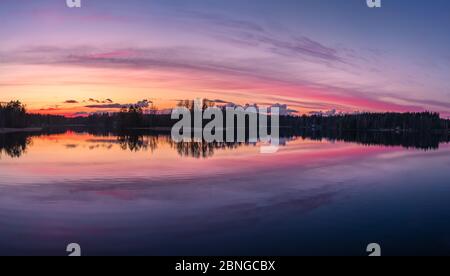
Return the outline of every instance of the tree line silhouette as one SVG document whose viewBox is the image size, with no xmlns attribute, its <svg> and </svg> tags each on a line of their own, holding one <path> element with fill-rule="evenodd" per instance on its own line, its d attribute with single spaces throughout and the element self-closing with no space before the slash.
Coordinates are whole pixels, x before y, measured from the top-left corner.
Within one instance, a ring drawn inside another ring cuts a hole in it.
<svg viewBox="0 0 450 276">
<path fill-rule="evenodd" d="M 25 106 L 18 101 L 12 101 L 6 104 L 0 103 L 0 128 L 22 128 L 27 127 L 28 123 L 28 116 L 26 112 Z"/>
<path fill-rule="evenodd" d="M 52 127 L 81 125 L 109 129 L 126 129 L 141 128 L 153 126 L 159 126 L 164 127 L 173 125 L 174 122 L 170 119 L 170 115 L 144 114 L 143 110 L 140 106 L 132 105 L 122 108 L 118 113 L 108 113 L 92 114 L 88 116 L 81 116 L 72 118 L 58 115 L 38 114 L 33 114 L 27 113 L 24 105 L 18 101 L 12 101 L 8 103 L 0 103 L 0 128 L 15 128 L 38 127 Z"/>
<path fill-rule="evenodd" d="M 439 113 L 428 112 L 412 113 L 368 113 L 350 114 L 330 116 L 280 116 L 280 126 L 296 129 L 318 130 L 325 131 L 331 130 L 338 131 L 419 131 L 423 132 L 436 131 L 448 132 L 450 129 L 450 120 L 440 118 Z M 155 127 L 160 127 L 171 128 L 176 122 L 176 120 L 172 120 L 170 114 L 146 114 L 141 107 L 132 105 L 127 107 L 122 108 L 119 112 L 115 113 L 92 114 L 88 116 L 71 118 L 54 115 L 31 114 L 27 113 L 24 105 L 18 101 L 13 101 L 5 104 L 0 104 L 0 128 L 50 127 L 59 126 L 76 125 L 119 130 L 133 129 Z M 192 101 L 181 101 L 179 106 L 187 107 L 193 112 Z M 203 104 L 203 110 L 213 105 L 207 102 Z M 223 110 L 225 119 L 225 110 Z M 270 119 L 268 123 L 270 126 Z"/>
<path fill-rule="evenodd" d="M 353 131 L 371 131 L 375 130 L 380 131 L 425 131 L 446 130 L 450 130 L 450 121 L 445 119 L 440 118 L 440 114 L 431 112 L 409 113 L 390 113 L 370 113 L 350 114 L 331 116 L 305 116 L 297 117 L 287 116 L 280 119 L 282 125 L 303 129 L 328 130 Z"/>
</svg>

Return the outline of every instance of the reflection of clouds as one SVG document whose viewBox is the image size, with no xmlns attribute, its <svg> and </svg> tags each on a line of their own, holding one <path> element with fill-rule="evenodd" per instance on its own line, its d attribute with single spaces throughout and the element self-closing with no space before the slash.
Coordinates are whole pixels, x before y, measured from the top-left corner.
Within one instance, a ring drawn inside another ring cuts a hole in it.
<svg viewBox="0 0 450 276">
<path fill-rule="evenodd" d="M 273 167 L 269 162 L 262 168 L 248 170 L 238 174 L 234 171 L 208 177 L 195 174 L 185 178 L 169 179 L 151 179 L 127 177 L 111 179 L 94 178 L 84 181 L 69 181 L 49 183 L 40 185 L 0 186 L 0 210 L 7 208 L 13 210 L 14 221 L 9 223 L 9 230 L 26 229 L 25 238 L 38 236 L 51 238 L 58 237 L 81 240 L 88 236 L 92 238 L 90 247 L 105 250 L 111 241 L 128 241 L 132 236 L 142 240 L 137 248 L 128 243 L 127 252 L 132 253 L 141 248 L 152 254 L 166 250 L 173 254 L 177 248 L 176 242 L 186 238 L 194 242 L 205 238 L 214 240 L 214 244 L 227 242 L 225 236 L 239 237 L 243 233 L 254 231 L 277 231 L 280 221 L 296 221 L 316 210 L 333 204 L 338 200 L 350 194 L 354 183 L 346 172 L 337 180 L 334 174 L 342 169 L 333 169 L 327 158 L 324 166 L 321 162 L 306 166 L 297 165 Z M 159 243 L 164 244 L 164 249 L 152 246 Z M 38 239 L 23 249 L 28 250 Z M 325 166 L 329 174 L 321 173 Z M 47 221 L 44 228 L 39 221 Z M 0 216 L 0 223 L 7 219 Z M 75 227 L 66 228 L 75 222 Z M 356 167 L 361 162 L 355 162 Z M 46 246 L 38 243 L 39 247 Z"/>
<path fill-rule="evenodd" d="M 119 142 L 118 140 L 114 138 L 109 139 L 105 139 L 101 138 L 103 139 L 87 139 L 86 142 L 89 143 L 101 143 L 114 144 L 118 144 Z"/>
<path fill-rule="evenodd" d="M 110 184 L 109 181 L 95 180 L 83 182 L 69 182 L 40 185 L 8 186 L 0 186 L 0 209 L 7 208 L 13 209 L 18 208 L 26 212 L 17 214 L 16 221 L 26 222 L 28 216 L 45 216 L 59 221 L 56 225 L 65 225 L 74 220 L 90 228 L 102 227 L 106 229 L 113 229 L 132 218 L 133 224 L 128 226 L 131 231 L 162 231 L 176 235 L 197 234 L 203 231 L 227 231 L 252 223 L 290 214 L 302 214 L 318 208 L 331 202 L 339 192 L 344 190 L 343 186 L 319 185 L 323 189 L 293 180 L 296 176 L 289 174 L 281 178 L 278 172 L 271 172 L 237 177 L 233 175 L 171 181 L 160 180 L 156 181 L 136 180 L 118 180 Z M 103 214 L 115 214 L 115 218 L 107 224 L 83 216 L 88 213 L 95 216 Z M 35 225 L 30 225 L 30 229 L 35 229 Z M 304 186 L 300 190 L 297 186 Z M 151 227 L 147 222 L 151 222 Z"/>
<path fill-rule="evenodd" d="M 100 145 L 92 145 L 87 148 L 90 150 L 94 150 L 100 148 Z"/>
<path fill-rule="evenodd" d="M 68 149 L 74 149 L 78 147 L 80 145 L 74 144 L 68 144 L 64 146 Z"/>
<path fill-rule="evenodd" d="M 16 248 L 27 250 L 49 246 L 59 239 L 80 240 L 91 239 L 89 246 L 98 250 L 105 249 L 111 241 L 127 242 L 127 253 L 144 248 L 150 253 L 169 252 L 174 253 L 180 240 L 187 238 L 194 243 L 203 239 L 210 239 L 215 244 L 227 244 L 227 237 L 237 238 L 248 233 L 256 234 L 282 231 L 279 227 L 301 225 L 305 218 L 317 215 L 322 210 L 328 210 L 357 195 L 359 190 L 380 185 L 387 180 L 389 185 L 397 183 L 395 177 L 404 174 L 397 167 L 414 171 L 416 165 L 431 174 L 430 168 L 448 161 L 448 146 L 435 152 L 409 151 L 410 155 L 393 157 L 387 168 L 386 162 L 379 162 L 378 156 L 395 149 L 377 150 L 370 154 L 360 153 L 369 150 L 356 146 L 350 146 L 359 150 L 354 155 L 342 150 L 340 157 L 335 155 L 316 157 L 305 152 L 290 152 L 280 156 L 273 156 L 260 166 L 236 172 L 244 163 L 262 161 L 249 158 L 228 163 L 232 170 L 225 172 L 225 166 L 219 175 L 204 176 L 197 170 L 186 176 L 177 170 L 180 165 L 175 164 L 171 173 L 180 175 L 176 178 L 133 177 L 135 167 L 119 176 L 107 177 L 92 176 L 84 180 L 62 181 L 63 178 L 40 185 L 0 185 L 0 224 L 4 226 L 0 230 L 0 241 L 4 244 L 15 243 L 14 239 L 7 239 L 19 232 L 26 244 L 22 246 L 15 244 Z M 133 238 L 140 239 L 139 246 L 129 245 L 128 241 Z M 314 150 L 328 152 L 330 148 Z M 160 243 L 165 249 L 153 246 Z M 423 158 L 431 159 L 423 165 Z M 187 252 L 197 252 L 195 247 Z M 211 166 L 205 166 L 202 170 L 208 170 Z M 396 168 L 393 173 L 389 168 Z"/>
</svg>

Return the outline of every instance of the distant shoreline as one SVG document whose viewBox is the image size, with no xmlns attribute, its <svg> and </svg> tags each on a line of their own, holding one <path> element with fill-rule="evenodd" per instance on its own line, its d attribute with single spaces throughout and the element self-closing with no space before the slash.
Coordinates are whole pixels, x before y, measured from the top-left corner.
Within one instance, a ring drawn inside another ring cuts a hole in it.
<svg viewBox="0 0 450 276">
<path fill-rule="evenodd" d="M 21 132 L 37 132 L 42 131 L 42 128 L 0 128 L 0 134 L 14 133 Z"/>
<path fill-rule="evenodd" d="M 97 127 L 82 125 L 53 125 L 55 126 L 39 127 L 17 128 L 0 128 L 0 134 L 16 133 L 33 132 L 39 132 L 45 129 L 54 128 L 69 128 L 73 127 L 90 128 L 95 128 Z M 344 130 L 339 130 L 345 132 L 369 132 L 392 133 L 414 133 L 422 131 L 411 129 L 350 129 Z M 171 132 L 171 127 L 139 127 L 137 128 L 133 128 L 123 129 L 126 131 L 150 131 Z M 300 127 L 298 130 L 319 132 L 331 130 L 334 131 L 339 131 L 338 129 L 314 128 L 304 127 Z M 435 129 L 430 132 L 437 133 L 447 133 L 447 130 L 443 129 Z M 293 126 L 280 126 L 280 129 L 293 129 Z M 220 129 L 224 131 L 227 129 Z M 449 135 L 450 134 L 450 130 L 448 130 Z"/>
</svg>

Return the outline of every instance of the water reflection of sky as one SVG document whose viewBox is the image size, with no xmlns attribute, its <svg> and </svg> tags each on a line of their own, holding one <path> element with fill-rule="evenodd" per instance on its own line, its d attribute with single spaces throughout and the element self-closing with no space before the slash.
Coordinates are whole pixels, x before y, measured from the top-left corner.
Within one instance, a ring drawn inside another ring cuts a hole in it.
<svg viewBox="0 0 450 276">
<path fill-rule="evenodd" d="M 450 159 L 448 144 L 430 152 L 392 147 L 374 146 L 370 147 L 349 143 L 322 142 L 298 139 L 290 141 L 275 155 L 261 155 L 257 146 L 249 145 L 231 149 L 216 150 L 210 158 L 182 157 L 166 138 L 160 137 L 154 150 L 126 151 L 110 137 L 97 137 L 86 134 L 70 134 L 34 137 L 26 153 L 19 158 L 2 157 L 0 161 L 0 254 L 64 254 L 65 244 L 78 241 L 90 254 L 162 254 L 175 255 L 208 254 L 288 254 L 363 254 L 367 243 L 381 241 L 391 253 L 413 254 L 419 250 L 426 253 L 450 253 L 450 208 L 447 203 L 450 198 L 448 183 Z"/>
</svg>

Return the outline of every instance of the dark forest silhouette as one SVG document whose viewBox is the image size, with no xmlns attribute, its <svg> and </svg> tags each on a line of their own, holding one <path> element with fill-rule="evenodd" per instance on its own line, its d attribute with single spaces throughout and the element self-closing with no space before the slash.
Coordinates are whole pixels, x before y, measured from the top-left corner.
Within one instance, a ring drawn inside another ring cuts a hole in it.
<svg viewBox="0 0 450 276">
<path fill-rule="evenodd" d="M 332 130 L 337 131 L 419 131 L 424 132 L 437 131 L 448 132 L 450 129 L 450 120 L 442 119 L 438 113 L 428 112 L 423 112 L 419 113 L 370 113 L 350 114 L 331 116 L 280 116 L 280 126 L 296 129 L 302 129 L 326 131 Z M 62 116 L 52 115 L 30 114 L 26 113 L 25 106 L 18 101 L 14 101 L 6 104 L 0 104 L 0 128 L 50 127 L 59 126 L 76 125 L 119 130 L 156 127 L 160 127 L 171 128 L 176 121 L 171 119 L 169 114 L 145 114 L 141 107 L 132 105 L 121 110 L 116 113 L 93 114 L 86 117 L 81 117 L 69 118 Z M 180 104 L 186 105 L 186 103 L 180 102 Z M 209 107 L 209 105 L 205 105 L 203 108 Z"/>
<path fill-rule="evenodd" d="M 0 103 L 0 128 L 24 128 L 28 126 L 29 120 L 29 116 L 26 112 L 25 106 L 18 101 L 12 101 L 5 104 Z"/>
<path fill-rule="evenodd" d="M 419 113 L 370 113 L 350 114 L 331 116 L 327 117 L 323 116 L 308 116 L 294 117 L 290 116 L 281 118 L 281 125 L 290 126 L 294 128 L 298 128 L 319 130 L 364 131 L 445 131 L 450 131 L 450 120 L 440 118 L 439 113 L 427 112 L 421 112 Z"/>
</svg>

